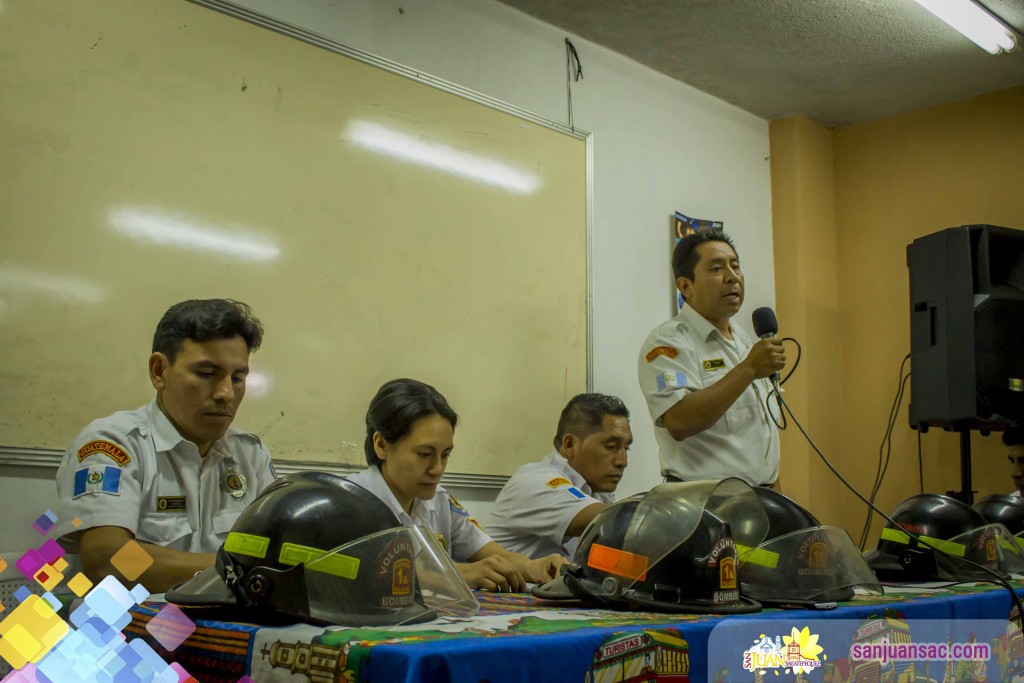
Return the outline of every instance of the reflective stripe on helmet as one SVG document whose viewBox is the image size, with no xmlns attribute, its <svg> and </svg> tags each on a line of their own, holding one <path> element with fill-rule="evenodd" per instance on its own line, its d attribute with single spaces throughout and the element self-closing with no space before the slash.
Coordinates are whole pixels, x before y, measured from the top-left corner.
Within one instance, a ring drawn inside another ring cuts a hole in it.
<svg viewBox="0 0 1024 683">
<path fill-rule="evenodd" d="M 636 580 L 645 580 L 650 561 L 648 557 L 631 553 L 595 543 L 591 546 L 587 561 L 588 566 L 612 574 Z"/>
<path fill-rule="evenodd" d="M 360 559 L 335 552 L 326 556 L 324 551 L 314 548 L 286 542 L 282 544 L 279 560 L 282 564 L 291 565 L 306 564 L 309 569 L 353 580 L 357 577 L 360 564 Z"/>
<path fill-rule="evenodd" d="M 900 530 L 886 527 L 881 530 L 880 537 L 882 539 L 890 541 L 904 545 L 908 545 L 910 538 L 908 534 Z"/>
<path fill-rule="evenodd" d="M 965 545 L 958 543 L 944 540 L 922 535 L 916 537 L 921 541 L 923 546 L 937 550 L 946 554 L 958 557 L 964 557 L 966 553 Z M 910 537 L 907 533 L 899 530 L 886 527 L 881 530 L 880 538 L 905 545 L 909 545 Z"/>
<path fill-rule="evenodd" d="M 779 557 L 778 553 L 761 549 L 748 547 L 740 544 L 736 544 L 737 558 L 741 565 L 747 563 L 766 567 L 772 569 L 777 568 Z"/>
<path fill-rule="evenodd" d="M 266 537 L 238 532 L 230 532 L 224 544 L 224 550 L 228 552 L 249 556 L 261 559 L 265 558 L 269 545 L 270 539 Z"/>
<path fill-rule="evenodd" d="M 920 540 L 925 542 L 928 546 L 950 555 L 958 557 L 964 557 L 966 552 L 966 548 L 963 544 L 947 541 L 926 536 L 918 536 Z"/>
</svg>

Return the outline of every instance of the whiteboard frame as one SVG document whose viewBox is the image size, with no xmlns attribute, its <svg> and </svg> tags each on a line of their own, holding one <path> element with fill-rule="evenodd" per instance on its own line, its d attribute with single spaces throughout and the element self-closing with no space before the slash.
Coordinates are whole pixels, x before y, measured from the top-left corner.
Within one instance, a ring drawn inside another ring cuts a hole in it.
<svg viewBox="0 0 1024 683">
<path fill-rule="evenodd" d="M 326 50 L 449 93 L 585 142 L 586 164 L 586 204 L 585 213 L 587 332 L 586 386 L 588 392 L 593 391 L 593 256 L 592 234 L 593 212 L 593 136 L 591 132 L 564 124 L 495 98 L 362 50 L 344 44 L 322 35 L 224 0 L 187 0 L 192 3 L 224 14 Z"/>
<path fill-rule="evenodd" d="M 224 0 L 187 0 L 192 3 L 409 79 L 585 142 L 586 159 L 585 216 L 587 336 L 586 383 L 587 391 L 593 391 L 593 247 L 592 236 L 593 214 L 593 133 L 573 127 L 448 81 L 336 41 L 327 37 Z M 0 446 L 0 467 L 39 467 L 56 470 L 64 452 L 59 450 Z M 508 478 L 504 475 L 463 474 L 446 472 L 442 481 L 444 485 L 483 489 L 500 489 Z M 344 476 L 359 469 L 328 463 L 275 460 L 275 468 L 282 474 L 305 470 L 337 469 L 337 474 Z"/>
</svg>

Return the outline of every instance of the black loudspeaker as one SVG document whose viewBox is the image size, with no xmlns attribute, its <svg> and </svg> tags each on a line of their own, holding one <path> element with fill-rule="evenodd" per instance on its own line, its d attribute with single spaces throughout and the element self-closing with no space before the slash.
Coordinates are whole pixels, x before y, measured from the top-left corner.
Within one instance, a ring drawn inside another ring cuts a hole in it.
<svg viewBox="0 0 1024 683">
<path fill-rule="evenodd" d="M 915 240 L 906 250 L 910 279 L 911 330 L 911 400 L 909 412 L 911 427 L 924 431 L 931 426 L 957 431 L 1002 429 L 1024 418 L 1024 231 L 988 225 L 972 225 L 950 228 Z"/>
</svg>

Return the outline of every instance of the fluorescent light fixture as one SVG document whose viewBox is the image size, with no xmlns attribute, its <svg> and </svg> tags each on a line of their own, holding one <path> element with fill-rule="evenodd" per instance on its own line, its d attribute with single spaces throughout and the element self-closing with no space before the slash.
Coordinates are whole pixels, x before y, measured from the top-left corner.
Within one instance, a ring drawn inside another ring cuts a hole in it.
<svg viewBox="0 0 1024 683">
<path fill-rule="evenodd" d="M 506 164 L 486 157 L 458 150 L 443 144 L 428 142 L 409 134 L 371 122 L 355 121 L 340 137 L 365 148 L 416 164 L 431 167 L 457 175 L 519 193 L 528 194 L 535 192 L 540 185 L 540 179 L 535 175 L 517 170 Z"/>
<path fill-rule="evenodd" d="M 61 300 L 70 300 L 99 305 L 105 298 L 106 294 L 104 289 L 87 280 L 44 271 L 12 264 L 0 264 L 0 292 L 24 292 L 52 297 Z"/>
<path fill-rule="evenodd" d="M 915 0 L 921 5 L 982 48 L 993 55 L 998 54 L 1001 50 L 1010 51 L 1016 47 L 1016 38 L 1013 32 L 995 17 L 972 0 Z"/>
<path fill-rule="evenodd" d="M 187 215 L 175 215 L 155 209 L 131 208 L 122 208 L 110 211 L 109 221 L 115 231 L 139 241 L 229 256 L 242 261 L 270 261 L 279 258 L 280 250 L 275 243 L 261 236 L 252 234 L 252 230 L 243 226 L 234 226 L 230 229 L 204 224 Z"/>
</svg>

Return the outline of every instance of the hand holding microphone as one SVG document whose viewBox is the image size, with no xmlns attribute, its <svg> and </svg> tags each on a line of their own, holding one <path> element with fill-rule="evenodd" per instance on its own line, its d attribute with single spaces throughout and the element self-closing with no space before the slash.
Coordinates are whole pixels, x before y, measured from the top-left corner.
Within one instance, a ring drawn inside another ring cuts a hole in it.
<svg viewBox="0 0 1024 683">
<path fill-rule="evenodd" d="M 770 378 L 777 394 L 779 390 L 779 371 L 785 366 L 786 360 L 784 348 L 781 340 L 777 339 L 778 325 L 774 311 L 768 307 L 763 307 L 755 310 L 752 315 L 752 322 L 755 333 L 761 340 L 751 348 L 747 358 L 755 372 L 757 378 Z"/>
</svg>

